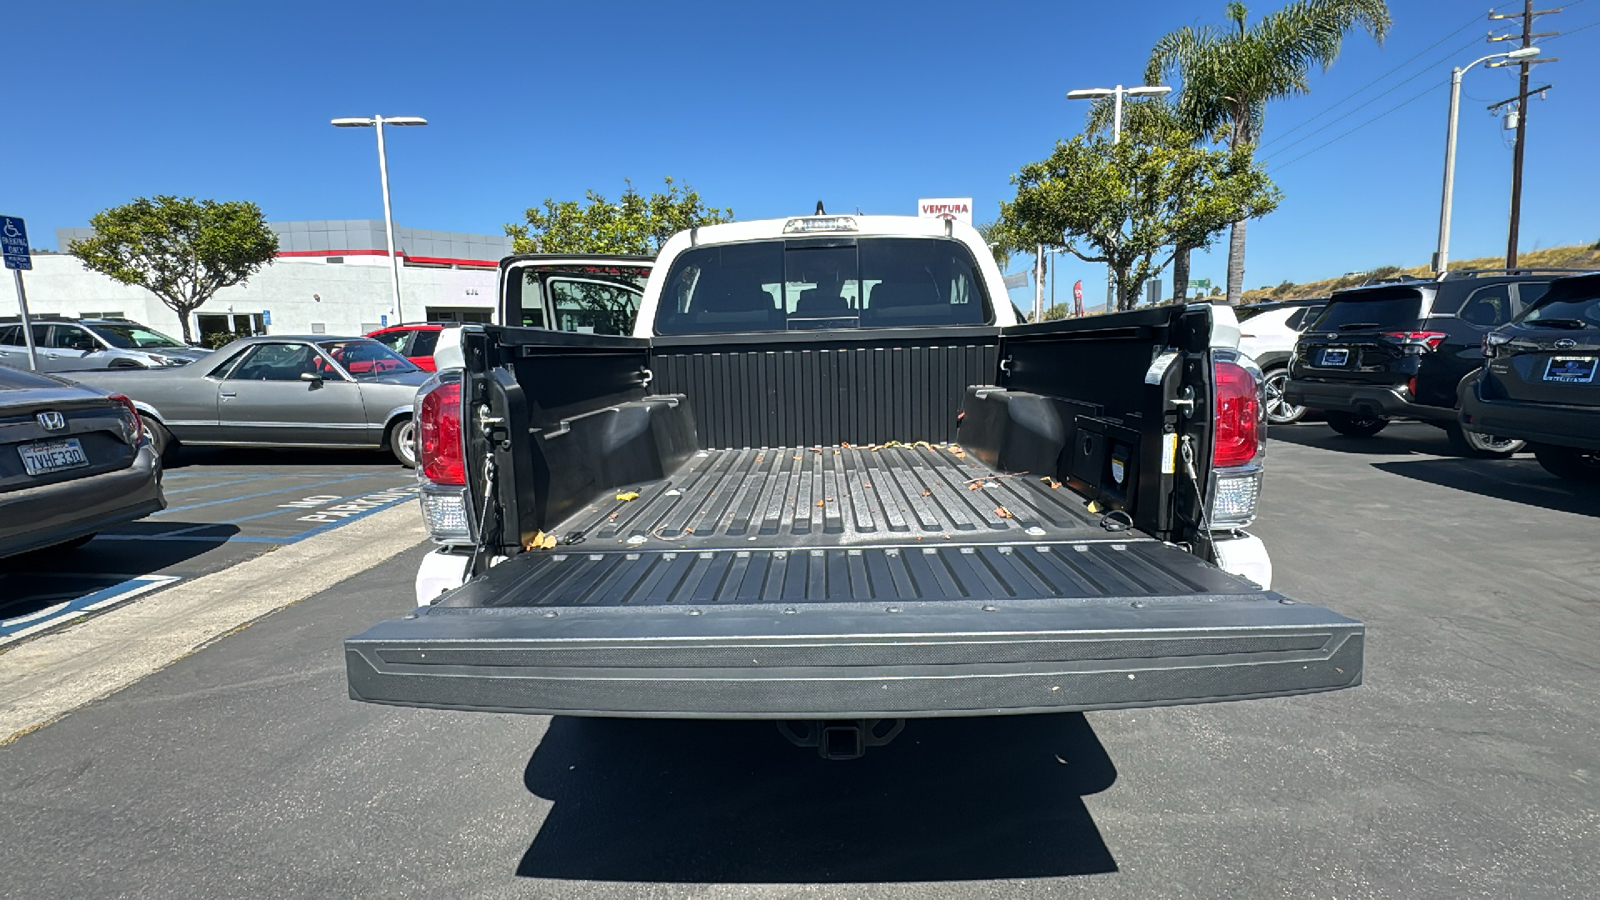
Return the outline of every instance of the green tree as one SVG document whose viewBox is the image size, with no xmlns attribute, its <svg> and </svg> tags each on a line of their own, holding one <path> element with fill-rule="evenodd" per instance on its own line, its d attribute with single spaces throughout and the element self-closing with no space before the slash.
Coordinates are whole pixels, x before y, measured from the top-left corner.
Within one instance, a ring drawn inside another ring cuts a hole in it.
<svg viewBox="0 0 1600 900">
<path fill-rule="evenodd" d="M 1176 103 L 1177 115 L 1192 131 L 1237 150 L 1259 143 L 1267 102 L 1309 92 L 1308 73 L 1314 65 L 1326 70 L 1337 59 L 1345 35 L 1359 26 L 1381 44 L 1392 22 L 1384 0 L 1296 0 L 1248 25 L 1246 6 L 1235 0 L 1226 4 L 1226 25 L 1185 26 L 1163 36 L 1153 48 L 1144 78 L 1149 85 L 1176 77 L 1182 84 Z M 1231 223 L 1226 295 L 1230 304 L 1237 304 L 1241 298 L 1246 238 L 1246 219 Z"/>
<path fill-rule="evenodd" d="M 1118 309 L 1130 309 L 1137 301 L 1141 287 L 1172 258 L 1168 249 L 1182 246 L 1205 248 L 1228 222 L 1263 215 L 1275 208 L 1280 195 L 1246 148 L 1234 152 L 1194 147 L 1183 131 L 1130 122 L 1119 143 L 1102 136 L 1080 136 L 1058 143 L 1050 158 L 1026 165 L 1011 180 L 1018 187 L 1014 201 L 1003 203 L 998 227 L 1007 246 L 1029 246 L 1039 243 L 1061 247 L 1086 262 L 1108 264 L 1115 277 Z"/>
<path fill-rule="evenodd" d="M 243 283 L 264 265 L 272 263 L 278 250 L 278 240 L 256 204 L 244 201 L 215 202 L 159 195 L 150 199 L 138 198 L 127 204 L 102 211 L 91 218 L 94 236 L 71 242 L 67 250 L 87 267 L 125 284 L 141 286 L 151 291 L 179 316 L 184 341 L 191 341 L 190 314 L 223 288 Z"/>
<path fill-rule="evenodd" d="M 1192 145 L 1200 143 L 1200 137 L 1187 127 L 1179 117 L 1175 106 L 1164 99 L 1154 98 L 1125 101 L 1123 105 L 1124 124 L 1130 124 L 1130 130 L 1136 133 L 1157 129 L 1167 133 L 1186 132 Z M 1173 299 L 1180 300 L 1186 298 L 1193 247 L 1180 246 L 1175 249 L 1172 262 Z M 1112 134 L 1115 103 L 1109 98 L 1102 98 L 1092 103 L 1087 117 L 1089 131 L 1093 133 Z"/>
<path fill-rule="evenodd" d="M 1281 299 L 1289 296 L 1296 289 L 1297 284 L 1289 280 L 1284 280 L 1271 290 L 1271 296 L 1275 299 Z"/>
<path fill-rule="evenodd" d="M 525 211 L 526 224 L 508 224 L 503 227 L 517 253 L 606 253 L 654 256 L 673 234 L 694 227 L 732 221 L 732 210 L 704 206 L 698 193 L 686 183 L 680 187 L 671 177 L 665 178 L 666 190 L 646 196 L 639 193 L 627 179 L 624 191 L 616 204 L 597 192 L 589 191 L 582 202 L 545 199 L 542 208 L 530 208 Z"/>
</svg>

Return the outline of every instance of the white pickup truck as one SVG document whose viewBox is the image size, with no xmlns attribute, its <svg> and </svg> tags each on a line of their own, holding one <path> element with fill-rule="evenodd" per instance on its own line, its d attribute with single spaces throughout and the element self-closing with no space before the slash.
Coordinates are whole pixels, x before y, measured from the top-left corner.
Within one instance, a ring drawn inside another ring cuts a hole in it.
<svg viewBox="0 0 1600 900">
<path fill-rule="evenodd" d="M 654 263 L 630 337 L 566 333 L 536 327 L 465 327 L 459 368 L 441 372 L 417 400 L 424 513 L 440 547 L 420 569 L 417 610 L 345 642 L 351 697 L 396 705 L 574 715 L 774 719 L 791 740 L 845 758 L 893 735 L 900 719 L 1197 703 L 1342 689 L 1361 683 L 1362 623 L 1270 591 L 1271 565 L 1262 543 L 1247 533 L 1261 490 L 1264 427 L 1259 372 L 1235 351 L 1239 331 L 1229 312 L 1198 303 L 1038 324 L 1018 323 L 991 255 L 974 229 L 956 222 L 876 216 L 810 216 L 704 227 L 672 237 Z"/>
</svg>

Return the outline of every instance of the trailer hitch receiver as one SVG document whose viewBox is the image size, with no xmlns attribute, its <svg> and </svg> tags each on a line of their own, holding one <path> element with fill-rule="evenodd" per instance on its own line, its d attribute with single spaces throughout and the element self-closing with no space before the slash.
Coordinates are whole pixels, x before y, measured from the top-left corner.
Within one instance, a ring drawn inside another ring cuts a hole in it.
<svg viewBox="0 0 1600 900">
<path fill-rule="evenodd" d="M 899 735 L 905 726 L 905 719 L 859 719 L 855 720 L 783 720 L 776 723 L 779 732 L 797 747 L 816 748 L 822 758 L 835 760 L 856 759 L 864 755 L 867 748 L 887 745 Z"/>
</svg>

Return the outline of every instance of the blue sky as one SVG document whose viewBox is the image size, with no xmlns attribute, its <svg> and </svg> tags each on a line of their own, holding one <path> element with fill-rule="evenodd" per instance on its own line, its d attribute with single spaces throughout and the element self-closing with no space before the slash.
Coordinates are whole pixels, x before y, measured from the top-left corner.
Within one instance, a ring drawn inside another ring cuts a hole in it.
<svg viewBox="0 0 1600 900">
<path fill-rule="evenodd" d="M 934 2 L 625 4 L 82 2 L 10 4 L 0 41 L 12 88 L 0 136 L 5 166 L 0 212 L 27 217 L 36 245 L 52 247 L 56 227 L 80 226 L 103 207 L 158 193 L 257 201 L 272 220 L 381 218 L 372 132 L 332 128 L 330 117 L 374 114 L 426 116 L 430 127 L 391 132 L 390 160 L 396 221 L 427 229 L 492 232 L 544 198 L 619 193 L 624 176 L 648 190 L 671 174 L 744 219 L 808 212 L 820 197 L 834 210 L 911 214 L 918 196 L 973 196 L 980 219 L 993 216 L 1015 170 L 1081 129 L 1085 105 L 1063 98 L 1069 88 L 1139 82 L 1150 45 L 1181 24 L 1221 20 L 1224 2 L 986 4 Z M 1449 67 L 1488 53 L 1483 3 L 1391 0 L 1394 28 L 1382 49 L 1357 34 L 1331 71 L 1314 75 L 1311 94 L 1268 109 L 1263 157 L 1286 196 L 1280 211 L 1250 225 L 1247 288 L 1389 264 L 1424 264 L 1435 245 Z M 1530 109 L 1522 248 L 1600 240 L 1600 168 L 1593 162 L 1600 135 L 1600 26 L 1549 41 L 1533 83 L 1556 86 Z M 1477 68 L 1467 75 L 1462 105 L 1452 256 L 1503 253 L 1510 182 L 1510 137 L 1483 107 L 1516 93 L 1514 71 Z M 1600 4 L 1576 0 L 1538 29 L 1570 31 L 1600 21 Z M 1103 269 L 1062 258 L 1057 289 L 1063 298 L 1073 279 L 1103 285 Z M 1196 259 L 1193 276 L 1223 280 L 1226 248 Z M 1414 97 L 1414 101 L 1326 147 L 1322 144 Z M 1256 14 L 1281 4 L 1251 3 Z"/>
</svg>

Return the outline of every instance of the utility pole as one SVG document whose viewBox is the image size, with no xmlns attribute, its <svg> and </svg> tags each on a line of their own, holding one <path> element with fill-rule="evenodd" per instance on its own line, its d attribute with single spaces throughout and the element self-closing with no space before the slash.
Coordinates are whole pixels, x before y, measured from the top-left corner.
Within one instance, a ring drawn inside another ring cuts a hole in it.
<svg viewBox="0 0 1600 900">
<path fill-rule="evenodd" d="M 1556 57 L 1534 60 L 1525 58 L 1514 63 L 1520 66 L 1519 91 L 1515 98 L 1492 105 L 1490 110 L 1515 102 L 1515 136 L 1506 261 L 1507 268 L 1515 268 L 1518 263 L 1518 251 L 1523 168 L 1528 110 L 1528 100 L 1532 93 L 1541 93 L 1550 85 L 1530 93 L 1528 89 L 1530 66 L 1543 62 L 1555 62 Z M 1534 38 L 1553 36 L 1560 32 L 1533 32 L 1534 19 L 1538 16 L 1561 12 L 1560 8 L 1537 11 L 1533 9 L 1533 0 L 1524 0 L 1524 10 L 1520 13 L 1500 14 L 1490 13 L 1489 21 L 1520 18 L 1522 27 L 1520 38 L 1520 48 L 1532 48 Z M 1490 35 L 1490 42 L 1517 39 L 1515 35 Z"/>
<path fill-rule="evenodd" d="M 1075 89 L 1067 93 L 1067 99 L 1099 99 L 1107 97 L 1114 97 L 1112 127 L 1114 145 L 1120 142 L 1125 96 L 1139 97 L 1160 96 L 1171 92 L 1172 87 L 1164 85 L 1151 85 L 1128 87 L 1119 84 L 1112 88 Z M 1115 271 L 1108 263 L 1106 312 L 1116 311 L 1116 290 L 1117 280 Z"/>
<path fill-rule="evenodd" d="M 1044 249 L 1042 244 L 1037 244 L 1036 249 L 1035 282 L 1035 293 L 1032 322 L 1042 321 L 1044 309 L 1043 305 L 1044 289 L 1043 279 L 1044 275 Z"/>
</svg>

